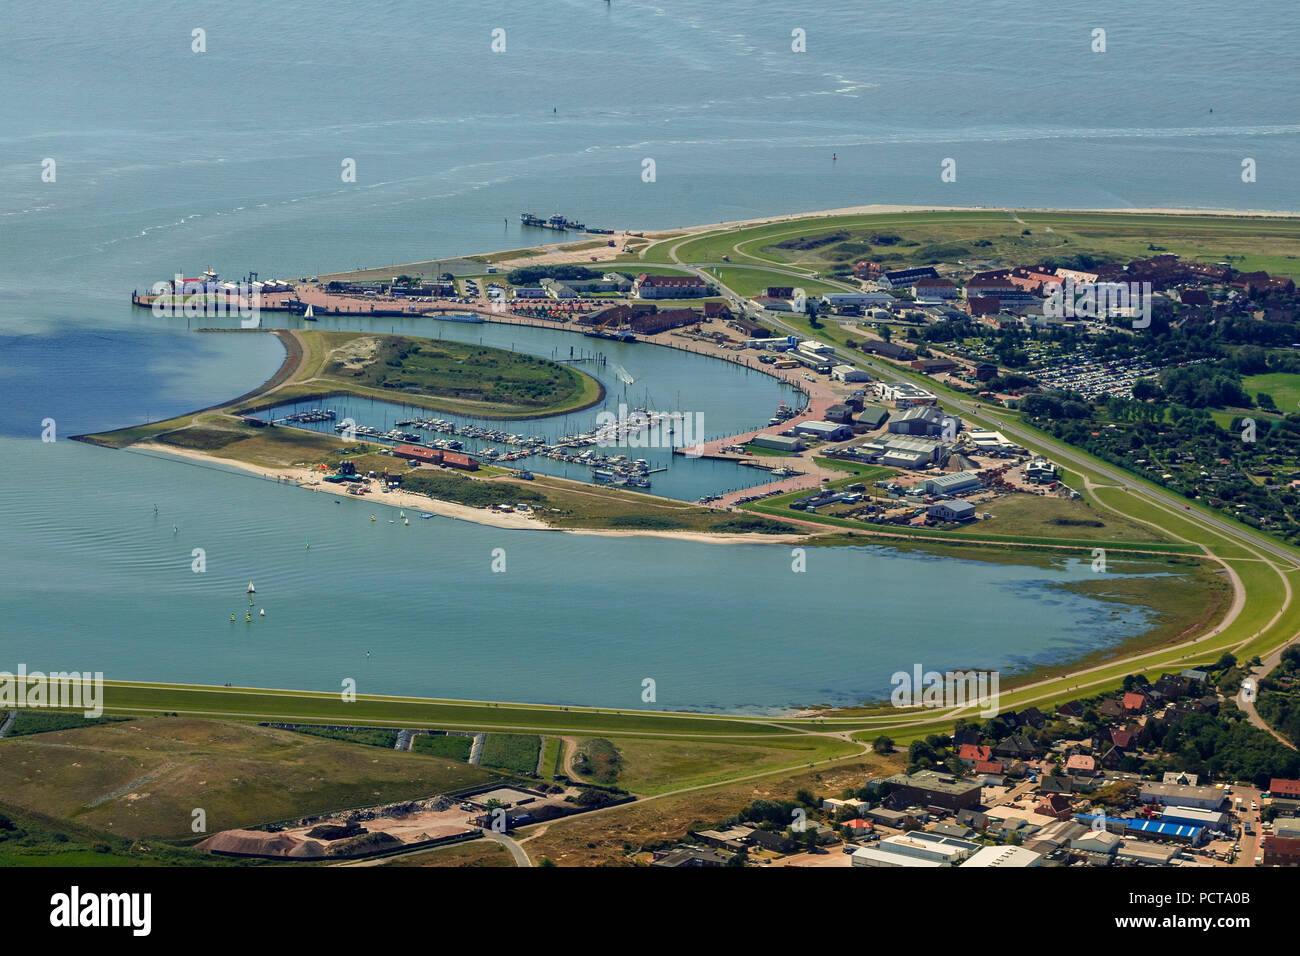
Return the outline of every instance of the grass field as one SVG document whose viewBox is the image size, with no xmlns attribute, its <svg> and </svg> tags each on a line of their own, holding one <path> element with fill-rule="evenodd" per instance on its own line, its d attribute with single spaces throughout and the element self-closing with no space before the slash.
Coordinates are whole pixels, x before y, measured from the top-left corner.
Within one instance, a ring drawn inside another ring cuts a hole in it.
<svg viewBox="0 0 1300 956">
<path fill-rule="evenodd" d="M 905 765 L 905 754 L 886 757 L 871 755 L 813 769 L 802 769 L 629 804 L 614 813 L 584 814 L 548 823 L 543 833 L 540 825 L 521 829 L 520 836 L 538 834 L 524 845 L 533 861 L 545 857 L 563 866 L 629 865 L 644 846 L 684 838 L 688 830 L 708 827 L 735 814 L 740 808 L 757 799 L 790 799 L 799 788 L 806 788 L 819 795 L 837 795 L 847 788 L 859 789 L 868 776 L 877 778 L 901 771 Z"/>
<path fill-rule="evenodd" d="M 14 737 L 93 726 L 104 723 L 122 720 L 114 717 L 88 718 L 76 713 L 42 710 L 20 709 L 8 732 L 8 737 Z"/>
<path fill-rule="evenodd" d="M 879 261 L 894 269 L 939 262 L 991 259 L 1024 262 L 1082 254 L 1124 261 L 1165 251 L 1201 261 L 1229 261 L 1242 272 L 1263 269 L 1273 274 L 1300 275 L 1300 219 L 1286 218 L 1125 213 L 1013 212 L 1002 210 L 956 210 L 811 217 L 707 233 L 678 246 L 677 255 L 684 262 L 717 262 L 727 254 L 735 264 L 823 271 L 864 259 Z M 680 240 L 657 242 L 646 250 L 646 258 L 656 258 Z"/>
<path fill-rule="evenodd" d="M 804 735 L 758 745 L 701 741 L 649 740 L 630 738 L 603 741 L 605 748 L 592 741 L 582 741 L 583 749 L 590 757 L 587 766 L 596 771 L 583 773 L 584 779 L 597 783 L 617 786 L 642 795 L 651 795 L 681 788 L 704 785 L 743 775 L 856 753 L 859 748 L 845 742 L 818 736 Z M 610 748 L 616 748 L 617 762 L 601 759 Z"/>
<path fill-rule="evenodd" d="M 1300 408 L 1300 374 L 1286 373 L 1272 373 L 1245 377 L 1242 381 L 1244 389 L 1256 399 L 1260 393 L 1267 393 L 1273 398 L 1277 408 L 1284 412 L 1293 412 Z M 1224 412 L 1225 420 L 1220 422 L 1225 428 L 1230 426 L 1232 413 Z"/>
<path fill-rule="evenodd" d="M 540 736 L 529 734 L 508 734 L 494 733 L 486 735 L 481 758 L 481 766 L 508 770 L 518 773 L 532 774 L 536 771 L 541 744 Z"/>
<path fill-rule="evenodd" d="M 1083 500 L 1069 500 L 1025 494 L 1009 494 L 984 502 L 976 503 L 977 512 L 991 512 L 992 518 L 967 524 L 951 531 L 956 536 L 981 537 L 985 535 L 1047 537 L 1057 533 L 1076 541 L 1143 543 L 1171 543 L 1169 538 L 1157 530 L 1125 518 L 1112 511 L 1092 507 Z"/>
<path fill-rule="evenodd" d="M 340 741 L 384 748 L 389 750 L 394 749 L 398 735 L 395 731 L 379 729 L 343 730 L 325 727 L 300 726 L 294 732 Z"/>
<path fill-rule="evenodd" d="M 618 746 L 613 742 L 604 738 L 588 738 L 579 741 L 573 763 L 575 771 L 582 780 L 603 785 L 613 785 L 618 783 L 622 766 L 622 757 Z"/>
<path fill-rule="evenodd" d="M 238 866 L 261 865 L 257 862 L 208 856 L 154 841 L 140 842 L 64 819 L 56 819 L 43 813 L 23 809 L 7 803 L 0 803 L 0 867 L 90 867 L 97 868 L 177 866 Z"/>
<path fill-rule="evenodd" d="M 383 863 L 385 867 L 409 868 L 415 867 L 515 867 L 512 855 L 507 848 L 500 843 L 490 840 L 478 839 L 456 844 L 443 849 L 397 856 Z"/>
<path fill-rule="evenodd" d="M 416 734 L 412 742 L 412 751 L 418 753 L 464 762 L 468 760 L 472 746 L 472 738 L 467 736 L 438 734 Z"/>
<path fill-rule="evenodd" d="M 335 809 L 417 798 L 494 780 L 493 772 L 452 761 L 342 742 L 242 723 L 206 719 L 157 717 L 0 741 L 0 792 L 11 805 L 127 838 L 191 839 L 192 810 L 205 810 L 208 833 Z"/>
<path fill-rule="evenodd" d="M 770 725 L 736 718 L 568 707 L 358 695 L 355 702 L 343 702 L 338 694 L 282 690 L 229 688 L 209 686 L 105 681 L 105 713 L 116 714 L 176 713 L 198 717 L 225 717 L 292 722 L 316 722 L 366 726 L 515 731 L 631 735 L 664 733 L 727 737 L 764 737 L 781 732 Z"/>
<path fill-rule="evenodd" d="M 844 291 L 833 285 L 808 278 L 800 278 L 749 267 L 706 267 L 705 272 L 721 281 L 729 288 L 745 297 L 761 295 L 768 287 L 795 287 L 802 288 L 808 297 L 829 292 Z"/>
</svg>

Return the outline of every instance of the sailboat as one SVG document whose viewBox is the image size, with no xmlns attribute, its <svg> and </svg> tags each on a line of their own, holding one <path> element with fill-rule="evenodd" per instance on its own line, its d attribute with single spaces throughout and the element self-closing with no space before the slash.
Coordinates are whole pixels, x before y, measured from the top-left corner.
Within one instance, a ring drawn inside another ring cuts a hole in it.
<svg viewBox="0 0 1300 956">
<path fill-rule="evenodd" d="M 309 303 L 302 318 L 307 321 L 315 321 L 313 306 Z"/>
<path fill-rule="evenodd" d="M 256 592 L 253 582 L 250 580 L 247 590 L 247 594 L 252 594 Z"/>
</svg>

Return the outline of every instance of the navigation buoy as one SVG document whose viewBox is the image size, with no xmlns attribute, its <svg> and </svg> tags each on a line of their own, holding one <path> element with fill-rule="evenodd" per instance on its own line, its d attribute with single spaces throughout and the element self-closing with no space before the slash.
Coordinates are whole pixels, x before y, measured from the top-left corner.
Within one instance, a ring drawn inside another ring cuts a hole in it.
<svg viewBox="0 0 1300 956">
<path fill-rule="evenodd" d="M 246 622 L 252 623 L 251 622 L 251 613 L 246 613 Z"/>
<path fill-rule="evenodd" d="M 175 524 L 173 527 L 173 534 L 177 534 L 179 529 Z"/>
<path fill-rule="evenodd" d="M 236 616 L 234 612 L 232 612 L 231 617 L 231 623 L 235 623 L 236 619 Z"/>
</svg>

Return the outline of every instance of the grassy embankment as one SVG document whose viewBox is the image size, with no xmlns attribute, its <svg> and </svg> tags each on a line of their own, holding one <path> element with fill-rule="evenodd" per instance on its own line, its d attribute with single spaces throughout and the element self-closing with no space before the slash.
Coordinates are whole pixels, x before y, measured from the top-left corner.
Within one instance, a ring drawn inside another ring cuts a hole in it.
<svg viewBox="0 0 1300 956">
<path fill-rule="evenodd" d="M 815 217 L 705 233 L 678 246 L 675 254 L 683 262 L 719 262 L 725 254 L 738 266 L 792 269 L 828 273 L 861 260 L 879 261 L 888 269 L 991 258 L 1029 264 L 1049 258 L 1082 255 L 1125 261 L 1166 251 L 1199 261 L 1230 261 L 1239 271 L 1267 270 L 1271 274 L 1300 275 L 1300 220 L 1292 217 L 1177 215 L 1130 213 L 1011 212 L 1004 210 L 957 210 Z M 669 248 L 681 240 L 660 240 L 644 249 L 644 259 L 667 258 Z M 763 285 L 790 284 L 770 280 Z"/>
</svg>

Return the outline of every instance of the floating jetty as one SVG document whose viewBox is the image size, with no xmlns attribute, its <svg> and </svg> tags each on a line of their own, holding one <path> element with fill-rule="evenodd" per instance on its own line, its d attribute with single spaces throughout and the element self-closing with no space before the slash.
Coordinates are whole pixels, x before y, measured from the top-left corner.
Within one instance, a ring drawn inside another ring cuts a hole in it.
<svg viewBox="0 0 1300 956">
<path fill-rule="evenodd" d="M 548 229 L 555 231 L 586 231 L 585 224 L 572 221 L 561 215 L 555 215 L 546 220 L 526 212 L 521 214 L 521 223 L 525 226 Z"/>
<path fill-rule="evenodd" d="M 599 483 L 636 488 L 650 488 L 650 474 L 666 471 L 666 467 L 652 468 L 647 460 L 600 453 L 593 446 L 624 445 L 634 435 L 673 419 L 673 414 L 636 408 L 614 422 L 594 427 L 586 432 L 562 436 L 554 442 L 542 435 L 528 436 L 476 425 L 460 425 L 443 419 L 412 417 L 398 420 L 395 427 L 385 431 L 365 424 L 338 423 L 333 426 L 335 433 L 351 432 L 354 436 L 377 441 L 462 452 L 484 463 L 508 463 L 534 456 L 590 468 L 593 479 Z M 308 424 L 332 420 L 334 416 L 327 410 L 314 408 L 294 413 L 276 421 Z M 467 448 L 462 439 L 490 442 L 515 448 L 507 452 L 494 447 Z M 433 432 L 449 437 L 431 438 L 419 432 Z"/>
<path fill-rule="evenodd" d="M 278 421 L 283 422 L 309 424 L 335 420 L 337 416 L 335 411 L 321 408 L 313 408 L 303 411 L 293 413 Z"/>
</svg>

